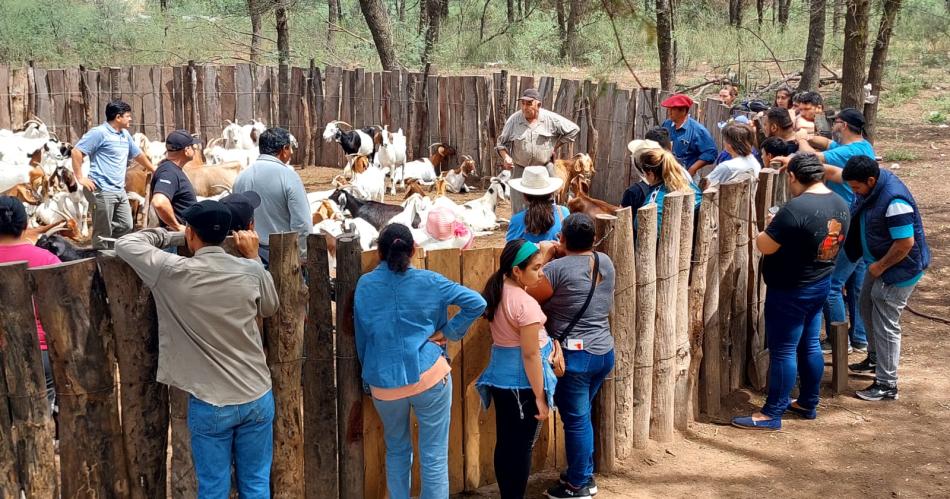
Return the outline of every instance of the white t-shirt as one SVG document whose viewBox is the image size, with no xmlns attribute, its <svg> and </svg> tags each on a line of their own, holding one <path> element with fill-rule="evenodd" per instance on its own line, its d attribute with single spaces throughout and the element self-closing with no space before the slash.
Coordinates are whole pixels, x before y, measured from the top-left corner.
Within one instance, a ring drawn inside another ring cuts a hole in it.
<svg viewBox="0 0 950 499">
<path fill-rule="evenodd" d="M 738 178 L 745 173 L 753 178 L 758 178 L 761 166 L 756 158 L 751 154 L 746 156 L 730 159 L 719 164 L 715 168 L 707 177 L 708 183 L 728 183 Z"/>
</svg>

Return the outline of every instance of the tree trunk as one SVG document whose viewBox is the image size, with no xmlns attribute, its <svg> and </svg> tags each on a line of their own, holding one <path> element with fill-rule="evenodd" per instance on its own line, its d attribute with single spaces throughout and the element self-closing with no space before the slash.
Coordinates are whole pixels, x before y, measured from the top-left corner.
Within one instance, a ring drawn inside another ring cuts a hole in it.
<svg viewBox="0 0 950 499">
<path fill-rule="evenodd" d="M 340 12 L 340 0 L 328 0 L 328 16 L 327 39 L 328 46 L 332 46 L 335 33 L 340 22 L 341 13 Z"/>
<path fill-rule="evenodd" d="M 404 22 L 405 20 L 405 0 L 396 0 L 397 6 L 398 18 L 400 22 Z"/>
<path fill-rule="evenodd" d="M 760 29 L 764 21 L 765 0 L 756 0 L 757 22 Z"/>
<path fill-rule="evenodd" d="M 833 9 L 832 30 L 833 36 L 837 36 L 840 31 L 840 24 L 844 6 L 844 0 L 833 0 Z"/>
<path fill-rule="evenodd" d="M 252 34 L 251 38 L 250 59 L 252 64 L 260 64 L 261 48 L 260 50 L 261 40 L 262 21 L 261 18 L 263 9 L 258 0 L 247 0 L 247 7 L 249 15 L 251 19 L 251 27 Z"/>
<path fill-rule="evenodd" d="M 510 24 L 514 22 L 514 11 L 515 9 L 514 4 L 514 0 L 507 0 L 507 22 Z"/>
<path fill-rule="evenodd" d="M 673 46 L 672 17 L 671 0 L 656 0 L 657 45 L 660 63 L 660 69 L 661 89 L 668 92 L 672 92 L 675 84 L 675 59 Z"/>
<path fill-rule="evenodd" d="M 442 18 L 442 10 L 443 0 L 425 0 L 428 22 L 426 28 L 425 40 L 422 58 L 423 64 L 431 62 L 432 53 L 438 41 L 440 33 L 440 26 Z"/>
<path fill-rule="evenodd" d="M 442 2 L 441 9 L 441 16 L 443 19 L 448 17 L 449 13 L 449 0 L 441 0 Z"/>
<path fill-rule="evenodd" d="M 559 56 L 562 59 L 566 58 L 567 54 L 566 31 L 566 16 L 564 4 L 564 0 L 555 0 L 555 6 L 559 38 L 562 42 L 560 47 Z"/>
<path fill-rule="evenodd" d="M 570 10 L 567 16 L 565 31 L 565 35 L 562 44 L 562 50 L 570 61 L 573 63 L 578 55 L 577 40 L 578 39 L 577 32 L 578 25 L 584 13 L 584 7 L 585 3 L 579 0 L 571 0 L 570 5 Z"/>
<path fill-rule="evenodd" d="M 381 0 L 359 0 L 361 10 L 370 29 L 375 43 L 382 68 L 386 71 L 392 71 L 397 69 L 396 57 L 392 41 L 388 17 L 386 10 Z"/>
<path fill-rule="evenodd" d="M 872 103 L 865 103 L 864 112 L 866 123 L 866 130 L 869 140 L 873 140 L 875 134 L 876 124 L 875 124 L 881 85 L 883 77 L 889 44 L 898 13 L 901 7 L 901 0 L 884 0 L 882 14 L 877 37 L 869 66 L 867 83 L 871 85 L 871 94 L 874 98 Z"/>
<path fill-rule="evenodd" d="M 847 108 L 863 108 L 864 101 L 863 94 L 863 87 L 865 80 L 865 57 L 868 40 L 868 27 L 870 4 L 870 0 L 846 0 L 847 7 L 845 29 L 845 38 L 843 50 L 841 93 L 840 105 L 842 109 Z"/>
<path fill-rule="evenodd" d="M 277 0 L 275 5 L 278 57 L 279 68 L 278 73 L 278 125 L 289 129 L 290 115 L 290 46 L 289 23 L 287 11 L 287 0 Z"/>
<path fill-rule="evenodd" d="M 787 26 L 789 14 L 790 6 L 790 0 L 776 0 L 778 3 L 778 20 L 782 30 Z"/>
<path fill-rule="evenodd" d="M 809 21 L 809 33 L 807 42 L 804 66 L 801 79 L 798 86 L 798 91 L 817 90 L 819 83 L 825 33 L 826 7 L 826 0 L 811 0 L 811 9 Z"/>
</svg>

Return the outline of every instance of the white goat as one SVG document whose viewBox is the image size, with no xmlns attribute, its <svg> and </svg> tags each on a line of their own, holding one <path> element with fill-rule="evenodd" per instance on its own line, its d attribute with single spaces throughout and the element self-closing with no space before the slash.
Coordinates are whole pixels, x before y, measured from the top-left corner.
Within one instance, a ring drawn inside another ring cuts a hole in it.
<svg viewBox="0 0 950 499">
<path fill-rule="evenodd" d="M 494 212 L 500 200 L 509 200 L 508 185 L 496 177 L 492 177 L 490 185 L 485 194 L 481 198 L 464 203 L 456 212 L 461 220 L 477 232 L 498 230 L 499 220 Z M 448 198 L 438 198 L 436 202 Z"/>
<path fill-rule="evenodd" d="M 364 195 L 364 200 L 371 200 L 380 202 L 384 202 L 384 198 L 386 189 L 385 184 L 386 176 L 389 172 L 389 168 L 379 168 L 374 166 L 368 168 L 361 173 L 356 173 L 352 184 L 354 188 Z"/>
<path fill-rule="evenodd" d="M 393 172 L 393 176 L 391 191 L 392 196 L 396 194 L 396 177 L 400 175 L 406 163 L 406 138 L 401 127 L 397 132 L 393 133 L 388 131 L 388 124 L 381 133 L 381 139 L 379 149 L 375 156 L 374 161 L 377 165 L 384 168 L 388 168 Z"/>
<path fill-rule="evenodd" d="M 88 224 L 87 220 L 88 208 L 88 202 L 83 194 L 81 185 L 77 185 L 77 190 L 73 192 L 57 192 L 37 207 L 34 214 L 37 225 L 46 225 L 68 220 L 74 220 L 82 237 L 88 237 Z"/>
<path fill-rule="evenodd" d="M 204 150 L 205 162 L 209 165 L 218 165 L 232 163 L 236 163 L 240 165 L 242 170 L 250 166 L 251 163 L 256 160 L 259 154 L 257 149 L 229 148 L 225 147 L 227 141 L 221 138 L 217 138 L 210 141 Z"/>
<path fill-rule="evenodd" d="M 265 124 L 255 119 L 244 125 L 226 120 L 227 125 L 222 132 L 222 137 L 225 141 L 224 147 L 227 149 L 233 149 L 256 150 L 258 146 L 258 137 L 268 128 Z"/>
<path fill-rule="evenodd" d="M 446 184 L 446 188 L 449 192 L 456 193 L 469 193 L 475 189 L 465 184 L 467 177 L 475 172 L 475 162 L 470 156 L 462 155 L 464 161 L 456 168 L 450 170 L 444 174 Z"/>
<path fill-rule="evenodd" d="M 166 147 L 164 141 L 152 141 L 143 133 L 136 132 L 132 137 L 135 143 L 156 167 L 165 158 L 166 152 Z"/>
</svg>

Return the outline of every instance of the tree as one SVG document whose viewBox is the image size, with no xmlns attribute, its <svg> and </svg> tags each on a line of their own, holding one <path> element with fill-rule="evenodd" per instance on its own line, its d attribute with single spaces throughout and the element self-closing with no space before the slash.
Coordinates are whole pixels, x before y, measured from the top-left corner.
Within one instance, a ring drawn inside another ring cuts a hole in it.
<svg viewBox="0 0 950 499">
<path fill-rule="evenodd" d="M 798 87 L 798 91 L 811 90 L 817 90 L 819 84 L 825 34 L 826 0 L 811 0 L 811 10 L 809 20 L 809 29 L 804 66 L 801 79 Z"/>
<path fill-rule="evenodd" d="M 251 20 L 251 35 L 250 60 L 252 64 L 261 64 L 261 43 L 262 15 L 266 10 L 266 2 L 262 0 L 246 0 L 247 9 Z"/>
<path fill-rule="evenodd" d="M 865 57 L 868 41 L 868 27 L 870 4 L 870 0 L 846 0 L 845 36 L 841 80 L 841 95 L 840 104 L 842 108 L 863 108 L 864 102 L 863 88 L 865 81 Z"/>
<path fill-rule="evenodd" d="M 675 52 L 673 39 L 672 16 L 672 11 L 671 0 L 656 0 L 655 4 L 656 18 L 656 35 L 660 67 L 661 90 L 673 93 L 675 84 Z"/>
<path fill-rule="evenodd" d="M 332 46 L 334 35 L 340 22 L 341 14 L 340 0 L 328 0 L 327 41 L 327 46 Z"/>
<path fill-rule="evenodd" d="M 833 36 L 837 36 L 840 30 L 840 23 L 843 11 L 844 4 L 844 0 L 833 0 L 833 9 L 832 30 Z"/>
<path fill-rule="evenodd" d="M 506 8 L 507 10 L 507 20 L 509 24 L 515 23 L 514 22 L 515 17 L 514 14 L 515 7 L 514 6 L 514 0 L 507 0 Z"/>
<path fill-rule="evenodd" d="M 871 85 L 871 95 L 875 97 L 868 103 L 864 103 L 864 113 L 867 125 L 866 130 L 869 138 L 873 140 L 876 130 L 875 124 L 881 84 L 891 37 L 901 5 L 901 0 L 883 0 L 882 13 L 878 32 L 869 67 L 867 83 Z"/>
<path fill-rule="evenodd" d="M 426 16 L 427 22 L 422 60 L 423 64 L 430 63 L 432 52 L 439 39 L 442 16 L 442 12 L 443 0 L 422 0 L 425 4 Z"/>
<path fill-rule="evenodd" d="M 387 12 L 381 0 L 359 0 L 361 10 L 373 37 L 382 68 L 385 70 L 390 71 L 398 69 Z"/>
<path fill-rule="evenodd" d="M 279 65 L 278 72 L 278 118 L 280 125 L 289 128 L 290 116 L 290 43 L 288 9 L 287 0 L 275 0 L 275 11 L 277 38 L 278 60 Z"/>
<path fill-rule="evenodd" d="M 566 17 L 561 38 L 560 57 L 574 62 L 578 55 L 577 41 L 578 37 L 577 29 L 585 10 L 585 2 L 578 0 L 571 0 L 569 6 L 569 11 L 565 13 Z M 563 11 L 563 3 L 559 0 L 558 2 Z"/>
<path fill-rule="evenodd" d="M 737 27 L 741 26 L 742 22 L 742 0 L 729 0 L 729 16 L 730 24 Z"/>
<path fill-rule="evenodd" d="M 791 0 L 775 0 L 778 6 L 778 21 L 780 25 L 782 30 L 787 26 L 788 22 L 790 7 Z"/>
</svg>

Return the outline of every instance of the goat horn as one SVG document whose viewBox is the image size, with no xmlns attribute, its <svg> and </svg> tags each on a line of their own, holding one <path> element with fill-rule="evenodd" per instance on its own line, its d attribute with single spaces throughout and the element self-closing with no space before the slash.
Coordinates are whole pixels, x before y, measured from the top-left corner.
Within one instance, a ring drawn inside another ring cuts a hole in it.
<svg viewBox="0 0 950 499">
<path fill-rule="evenodd" d="M 51 138 L 57 142 L 60 142 L 57 135 L 54 132 L 50 131 L 49 134 Z"/>
<path fill-rule="evenodd" d="M 333 123 L 337 124 L 338 127 L 340 124 L 344 125 L 348 127 L 352 130 L 353 128 L 353 126 L 348 123 L 339 120 L 335 120 Z"/>
<path fill-rule="evenodd" d="M 463 158 L 467 161 L 474 161 L 474 160 L 471 156 L 467 155 L 462 155 L 462 159 Z"/>
<path fill-rule="evenodd" d="M 63 231 L 69 230 L 68 227 L 62 225 L 66 222 L 63 221 L 53 225 L 60 225 L 59 227 L 54 227 L 42 233 L 48 236 L 50 236 Z"/>
<path fill-rule="evenodd" d="M 433 147 L 438 146 L 443 146 L 444 144 L 440 142 L 438 142 L 430 144 L 429 148 L 430 154 L 431 152 Z"/>
</svg>

